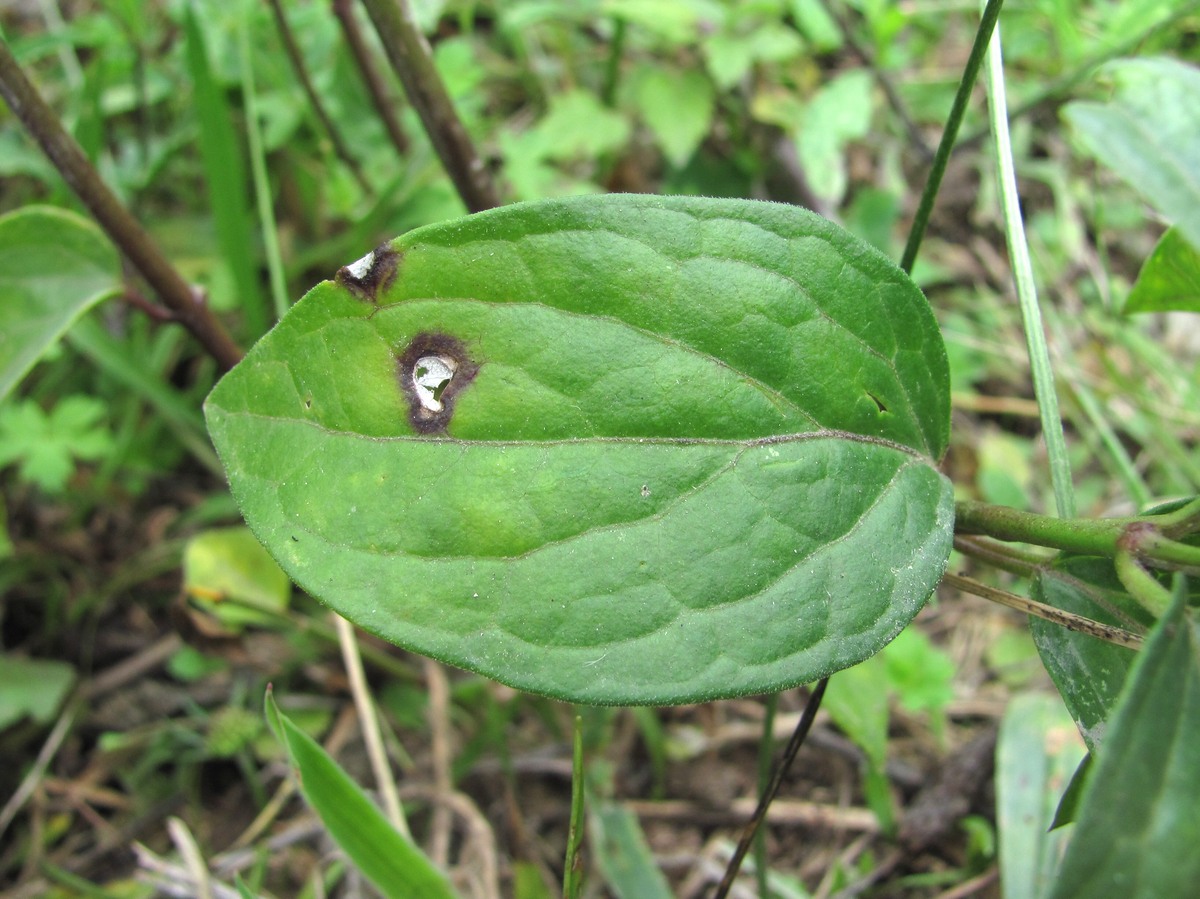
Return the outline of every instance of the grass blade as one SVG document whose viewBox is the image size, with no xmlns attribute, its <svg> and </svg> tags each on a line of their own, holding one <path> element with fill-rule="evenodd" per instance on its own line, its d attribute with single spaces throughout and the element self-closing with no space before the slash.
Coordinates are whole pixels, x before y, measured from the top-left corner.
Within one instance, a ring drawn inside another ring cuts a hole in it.
<svg viewBox="0 0 1200 899">
<path fill-rule="evenodd" d="M 1043 433 L 1047 446 L 1057 510 L 1060 517 L 1071 518 L 1075 517 L 1075 502 L 1070 466 L 1051 364 L 1021 212 L 1015 174 L 1015 165 L 1009 132 L 999 23 L 992 33 L 987 62 L 987 86 L 1007 244 L 1012 262 Z"/>
<path fill-rule="evenodd" d="M 325 751 L 280 711 L 269 690 L 266 699 L 266 714 L 296 768 L 303 793 L 334 839 L 364 875 L 387 896 L 399 899 L 452 899 L 456 894 L 443 873 L 410 841 L 393 828 L 383 814 Z"/>
</svg>

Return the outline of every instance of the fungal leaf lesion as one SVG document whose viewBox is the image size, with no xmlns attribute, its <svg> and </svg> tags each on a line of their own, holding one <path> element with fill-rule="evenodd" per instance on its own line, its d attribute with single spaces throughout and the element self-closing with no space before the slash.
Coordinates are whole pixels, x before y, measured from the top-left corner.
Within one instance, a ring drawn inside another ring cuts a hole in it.
<svg viewBox="0 0 1200 899">
<path fill-rule="evenodd" d="M 401 390 L 409 405 L 409 422 L 418 433 L 431 434 L 445 431 L 453 414 L 456 397 L 474 379 L 479 366 L 471 359 L 463 342 L 447 334 L 427 332 L 416 335 L 399 356 L 397 373 Z"/>
<path fill-rule="evenodd" d="M 395 278 L 400 260 L 400 254 L 386 242 L 358 260 L 339 269 L 335 276 L 335 281 L 344 286 L 356 297 L 370 303 L 378 303 L 379 294 L 387 289 Z"/>
</svg>

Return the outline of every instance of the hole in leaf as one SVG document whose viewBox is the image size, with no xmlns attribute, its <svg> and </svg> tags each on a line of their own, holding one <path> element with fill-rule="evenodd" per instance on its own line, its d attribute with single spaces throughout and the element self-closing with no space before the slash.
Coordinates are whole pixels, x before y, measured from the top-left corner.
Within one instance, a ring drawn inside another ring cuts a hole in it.
<svg viewBox="0 0 1200 899">
<path fill-rule="evenodd" d="M 418 433 L 429 434 L 444 431 L 450 421 L 456 396 L 470 384 L 478 370 L 478 365 L 469 358 L 463 342 L 446 334 L 421 333 L 414 338 L 398 359 L 398 375 L 401 390 L 409 404 L 409 422 Z"/>
<path fill-rule="evenodd" d="M 869 391 L 866 391 L 867 397 L 874 402 L 877 407 L 879 413 L 883 414 L 889 411 L 885 403 L 877 396 Z"/>
<path fill-rule="evenodd" d="M 451 357 L 438 355 L 419 357 L 414 368 L 413 381 L 418 399 L 424 408 L 433 412 L 443 412 L 442 395 L 450 383 L 459 364 Z"/>
</svg>

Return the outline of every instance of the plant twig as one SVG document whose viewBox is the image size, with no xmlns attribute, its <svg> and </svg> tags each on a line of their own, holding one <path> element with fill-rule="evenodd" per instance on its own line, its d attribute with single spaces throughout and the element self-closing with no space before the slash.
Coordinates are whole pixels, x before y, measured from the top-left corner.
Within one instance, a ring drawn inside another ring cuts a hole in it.
<svg viewBox="0 0 1200 899">
<path fill-rule="evenodd" d="M 480 158 L 455 109 L 433 62 L 431 48 L 416 23 L 408 0 L 363 0 L 387 54 L 442 163 L 469 211 L 476 212 L 500 206 L 499 195 L 490 172 Z"/>
<path fill-rule="evenodd" d="M 372 52 L 354 14 L 353 0 L 333 0 L 333 12 L 338 19 L 347 45 L 392 143 L 398 155 L 402 158 L 407 156 L 409 149 L 409 140 L 394 109 L 395 102 L 389 95 L 389 91 L 381 74 L 375 65 Z"/>
<path fill-rule="evenodd" d="M 360 723 L 365 745 L 388 820 L 402 835 L 411 837 L 381 737 L 376 710 L 367 685 L 362 660 L 353 626 L 342 616 L 332 612 L 342 652 L 344 665 L 348 676 Z"/>
<path fill-rule="evenodd" d="M 921 196 L 900 264 L 904 272 L 911 273 L 951 154 L 953 149 L 993 31 L 1004 0 L 987 0 L 971 51 L 956 93 L 948 119 Z"/>
<path fill-rule="evenodd" d="M 78 143 L 64 128 L 59 119 L 21 69 L 6 40 L 0 37 L 0 94 L 67 183 L 94 216 L 106 233 L 175 315 L 179 322 L 191 332 L 222 369 L 229 369 L 242 358 L 243 352 L 214 315 L 173 266 L 150 235 L 103 181 Z"/>
<path fill-rule="evenodd" d="M 577 899 L 581 890 L 583 869 L 580 853 L 584 837 L 583 822 L 584 815 L 585 777 L 583 758 L 582 716 L 577 714 L 574 720 L 572 750 L 572 782 L 571 805 L 564 868 L 563 899 Z"/>
<path fill-rule="evenodd" d="M 319 96 L 310 76 L 301 51 L 285 15 L 280 0 L 269 0 L 286 53 L 308 101 L 309 105 L 320 121 L 330 140 L 336 154 L 348 168 L 365 195 L 371 196 L 374 192 L 357 159 L 353 156 Z"/>
<path fill-rule="evenodd" d="M 1146 519 L 1132 517 L 1101 519 L 1064 519 L 971 500 L 956 502 L 955 533 L 961 535 L 983 535 L 1004 541 L 1023 542 L 1058 549 L 1096 555 L 1112 556 L 1116 550 L 1117 541 L 1126 526 Z"/>
<path fill-rule="evenodd" d="M 942 581 L 963 591 L 1040 618 L 1062 626 L 1126 648 L 1137 649 L 1142 645 L 1142 637 L 1122 628 L 1097 622 L 1092 619 L 1062 610 L 1055 607 L 996 588 L 965 576 L 946 572 Z"/>
<path fill-rule="evenodd" d="M 837 3 L 825 3 L 825 9 L 833 20 L 850 50 L 871 73 L 874 79 L 882 90 L 889 104 L 908 134 L 910 141 L 926 163 L 934 159 L 934 151 L 929 145 L 924 135 L 910 115 L 904 102 L 888 75 L 880 67 L 870 50 L 857 39 L 851 25 Z"/>
<path fill-rule="evenodd" d="M 781 785 L 784 777 L 810 730 L 820 707 L 829 679 L 825 677 L 818 681 L 809 697 L 807 704 L 769 782 L 763 791 L 753 816 L 744 829 L 736 849 L 714 894 L 714 899 L 723 899 L 727 897 L 743 861 L 754 840 Z"/>
<path fill-rule="evenodd" d="M 1172 597 L 1170 591 L 1163 587 L 1154 576 L 1142 566 L 1133 552 L 1123 549 L 1115 555 L 1114 563 L 1117 576 L 1128 593 L 1139 604 L 1157 618 L 1161 618 L 1170 608 Z"/>
</svg>

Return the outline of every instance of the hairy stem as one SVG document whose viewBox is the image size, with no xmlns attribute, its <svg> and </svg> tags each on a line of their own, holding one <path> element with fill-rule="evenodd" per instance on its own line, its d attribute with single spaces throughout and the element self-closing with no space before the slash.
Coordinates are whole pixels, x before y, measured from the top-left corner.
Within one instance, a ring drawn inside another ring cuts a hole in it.
<svg viewBox="0 0 1200 899">
<path fill-rule="evenodd" d="M 1144 519 L 1132 518 L 1092 519 L 1066 519 L 1026 512 L 1008 507 L 967 500 L 956 503 L 955 530 L 957 534 L 988 536 L 999 540 L 1022 542 L 1063 550 L 1110 557 L 1116 554 L 1117 543 L 1126 527 Z"/>
<path fill-rule="evenodd" d="M 25 75 L 5 40 L 0 39 L 0 94 L 65 180 L 112 240 L 171 311 L 178 322 L 188 329 L 223 369 L 232 368 L 244 354 L 205 303 L 173 266 L 151 236 L 104 182 L 79 145 L 64 129 L 59 119 Z"/>
<path fill-rule="evenodd" d="M 490 173 L 479 156 L 456 111 L 433 61 L 430 47 L 415 21 L 408 0 L 363 0 L 388 56 L 440 159 L 468 210 L 474 212 L 500 206 L 499 196 Z"/>
</svg>

